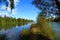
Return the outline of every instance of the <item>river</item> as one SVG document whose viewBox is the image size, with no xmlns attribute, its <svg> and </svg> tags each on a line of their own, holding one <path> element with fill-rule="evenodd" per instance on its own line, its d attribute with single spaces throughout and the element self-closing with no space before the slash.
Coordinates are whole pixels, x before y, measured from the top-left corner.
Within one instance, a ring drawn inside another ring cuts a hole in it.
<svg viewBox="0 0 60 40">
<path fill-rule="evenodd" d="M 57 39 L 55 40 L 60 40 L 60 22 L 52 22 L 50 23 L 55 30 L 57 34 Z"/>
<path fill-rule="evenodd" d="M 1 35 L 1 32 L 6 34 L 6 40 L 19 40 L 19 35 L 22 30 L 27 29 L 29 30 L 30 28 L 31 23 L 29 23 L 29 24 L 21 26 L 17 26 L 10 29 L 4 30 L 4 29 L 1 31 L 0 32 Z M 55 22 L 51 22 L 53 23 L 50 23 L 54 28 L 57 32 L 58 34 L 58 39 L 56 40 L 60 40 L 60 36 L 59 38 L 60 34 L 59 36 L 60 32 L 60 23 Z"/>
<path fill-rule="evenodd" d="M 19 40 L 19 35 L 21 31 L 25 29 L 29 30 L 30 28 L 31 23 L 21 26 L 18 26 L 14 27 L 11 29 L 4 30 L 4 28 L 1 32 L 0 30 L 0 35 L 2 33 L 6 34 L 6 40 Z"/>
</svg>

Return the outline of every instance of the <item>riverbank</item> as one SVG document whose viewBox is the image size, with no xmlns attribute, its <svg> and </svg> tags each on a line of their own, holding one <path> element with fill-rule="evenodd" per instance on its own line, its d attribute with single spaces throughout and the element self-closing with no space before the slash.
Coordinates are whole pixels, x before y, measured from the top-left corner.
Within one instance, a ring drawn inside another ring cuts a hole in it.
<svg viewBox="0 0 60 40">
<path fill-rule="evenodd" d="M 2 17 L 0 15 L 0 30 L 5 29 L 6 29 L 12 28 L 16 26 L 20 26 L 30 23 L 28 22 L 33 22 L 33 20 L 31 20 L 20 18 L 16 18 L 18 19 L 11 17 L 9 17 L 5 15 L 6 16 Z"/>
<path fill-rule="evenodd" d="M 20 39 L 20 36 L 19 36 L 21 32 L 22 32 L 25 28 L 26 30 L 30 30 L 30 27 L 32 23 L 30 23 L 26 25 L 23 25 L 23 26 L 17 26 L 10 29 L 8 29 L 6 31 L 1 31 L 3 32 L 6 33 L 6 37 L 5 37 L 7 40 L 19 40 Z M 57 33 L 60 32 L 59 30 L 60 30 L 60 28 L 59 28 L 60 26 L 58 25 L 58 23 L 54 23 L 55 26 L 54 28 L 56 28 L 57 27 L 57 29 L 54 29 L 58 31 Z M 59 39 L 60 37 L 58 37 Z M 58 35 L 59 36 L 60 34 Z M 57 26 L 58 25 L 58 27 Z M 57 24 L 57 25 L 56 24 Z M 35 27 L 35 26 L 34 26 Z M 59 28 L 59 29 L 58 28 Z M 57 29 L 58 29 L 58 30 Z"/>
<path fill-rule="evenodd" d="M 33 24 L 30 26 L 30 30 L 26 30 L 26 31 L 24 30 L 21 32 L 21 34 L 20 34 L 21 36 L 20 37 L 22 38 L 20 40 L 26 40 L 27 39 L 27 40 L 55 40 L 56 37 L 56 33 L 55 30 L 53 29 L 53 27 L 51 27 L 51 25 L 49 25 L 49 22 L 46 20 L 46 18 L 42 16 L 41 17 L 38 17 L 38 19 L 36 24 Z M 28 32 L 26 33 L 26 32 Z M 27 34 L 28 33 L 28 34 Z M 28 38 L 28 39 L 27 38 Z"/>
</svg>

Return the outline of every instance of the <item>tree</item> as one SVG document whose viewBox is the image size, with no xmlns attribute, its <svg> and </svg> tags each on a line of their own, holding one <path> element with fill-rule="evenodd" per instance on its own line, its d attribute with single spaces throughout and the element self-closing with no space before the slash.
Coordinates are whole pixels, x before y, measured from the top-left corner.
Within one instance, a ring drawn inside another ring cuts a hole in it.
<svg viewBox="0 0 60 40">
<path fill-rule="evenodd" d="M 40 11 L 41 9 L 41 11 L 37 18 L 37 27 L 39 27 L 41 31 L 41 32 L 43 35 L 48 37 L 49 39 L 54 40 L 55 40 L 56 36 L 56 34 L 52 27 L 49 25 L 49 23 L 46 18 L 47 14 L 49 17 L 51 14 L 58 15 L 59 14 L 60 16 L 58 8 L 54 0 L 33 0 L 32 4 L 34 4 Z"/>
<path fill-rule="evenodd" d="M 6 10 L 8 6 L 9 7 L 10 4 L 11 13 L 13 8 L 14 10 L 14 0 L 8 0 L 10 1 L 6 0 L 0 0 L 0 2 L 3 2 L 6 6 Z"/>
<path fill-rule="evenodd" d="M 58 0 L 54 0 L 56 4 L 59 11 L 59 14 L 57 15 L 60 15 L 60 1 Z"/>
<path fill-rule="evenodd" d="M 44 12 L 46 12 L 46 16 L 48 13 L 49 17 L 51 15 L 49 14 L 60 15 L 60 1 L 58 0 L 33 0 L 32 4 L 33 4 L 40 10 Z"/>
</svg>

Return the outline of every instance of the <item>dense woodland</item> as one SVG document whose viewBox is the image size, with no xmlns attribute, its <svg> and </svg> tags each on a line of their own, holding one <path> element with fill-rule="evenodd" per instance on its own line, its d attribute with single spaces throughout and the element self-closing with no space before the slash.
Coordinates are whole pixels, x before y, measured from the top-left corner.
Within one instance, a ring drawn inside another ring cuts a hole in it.
<svg viewBox="0 0 60 40">
<path fill-rule="evenodd" d="M 29 20 L 21 18 L 16 18 L 18 19 L 11 17 L 7 17 L 6 15 L 3 17 L 0 16 L 0 29 L 5 28 L 3 29 L 11 28 L 16 26 L 20 26 L 26 24 L 30 22 L 33 22 L 33 20 Z"/>
</svg>

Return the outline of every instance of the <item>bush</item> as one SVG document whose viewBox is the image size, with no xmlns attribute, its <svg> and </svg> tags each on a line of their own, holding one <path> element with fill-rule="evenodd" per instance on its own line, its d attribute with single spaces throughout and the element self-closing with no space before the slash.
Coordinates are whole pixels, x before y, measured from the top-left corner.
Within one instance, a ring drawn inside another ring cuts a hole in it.
<svg viewBox="0 0 60 40">
<path fill-rule="evenodd" d="M 56 34 L 54 30 L 51 29 L 53 29 L 49 24 L 45 17 L 39 17 L 36 24 L 32 24 L 30 28 L 30 30 L 23 30 L 20 35 L 20 37 L 21 39 L 19 40 L 55 40 Z"/>
<path fill-rule="evenodd" d="M 40 32 L 39 26 L 38 28 L 36 24 L 32 24 L 30 28 L 30 32 L 33 34 L 40 34 L 41 30 Z"/>
<path fill-rule="evenodd" d="M 56 32 L 52 29 L 54 28 L 50 26 L 48 22 L 44 16 L 40 16 L 42 17 L 38 17 L 37 20 L 37 27 L 39 27 L 42 34 L 47 37 L 51 39 L 51 40 L 55 40 L 56 34 Z"/>
<path fill-rule="evenodd" d="M 28 39 L 29 35 L 29 30 L 25 30 L 27 29 L 23 30 L 20 34 L 20 40 L 30 40 Z"/>
</svg>

